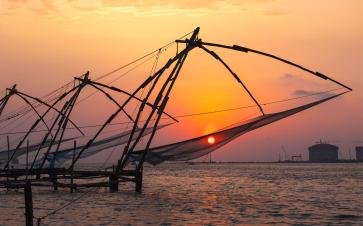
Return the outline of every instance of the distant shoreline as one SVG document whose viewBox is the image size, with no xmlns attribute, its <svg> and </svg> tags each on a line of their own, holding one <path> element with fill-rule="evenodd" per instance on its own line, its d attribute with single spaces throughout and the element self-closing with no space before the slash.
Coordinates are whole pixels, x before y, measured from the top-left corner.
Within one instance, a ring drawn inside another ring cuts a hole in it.
<svg viewBox="0 0 363 226">
<path fill-rule="evenodd" d="M 221 162 L 223 161 L 217 162 L 218 161 L 206 162 L 185 162 L 183 163 L 190 164 L 231 164 L 264 164 L 279 163 L 283 164 L 290 163 L 302 164 L 303 163 L 341 163 L 363 163 L 363 162 L 354 160 L 338 160 L 340 161 L 328 162 L 321 162 L 303 161 L 232 161 L 234 162 L 225 161 Z M 174 164 L 171 162 L 169 162 L 169 164 Z"/>
</svg>

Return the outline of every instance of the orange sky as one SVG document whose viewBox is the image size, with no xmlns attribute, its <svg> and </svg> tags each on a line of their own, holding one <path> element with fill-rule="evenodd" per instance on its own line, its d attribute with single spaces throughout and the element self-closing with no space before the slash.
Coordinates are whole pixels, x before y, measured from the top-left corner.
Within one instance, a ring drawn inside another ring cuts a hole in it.
<svg viewBox="0 0 363 226">
<path fill-rule="evenodd" d="M 354 91 L 341 98 L 243 136 L 215 153 L 216 160 L 275 160 L 283 144 L 291 155 L 301 153 L 306 157 L 306 148 L 319 139 L 336 142 L 342 148 L 342 157 L 347 157 L 347 150 L 357 145 L 354 141 L 362 141 L 363 113 L 363 32 L 362 23 L 363 2 L 359 0 L 342 1 L 304 1 L 274 0 L 174 1 L 58 0 L 0 0 L 0 90 L 17 83 L 20 89 L 36 96 L 44 95 L 88 70 L 96 77 L 163 45 L 192 30 L 197 26 L 201 27 L 200 37 L 207 41 L 246 46 L 272 53 L 291 60 L 328 75 L 352 87 Z M 211 58 L 199 50 L 194 50 L 188 59 L 173 93 L 168 109 L 176 115 L 244 106 L 252 103 L 226 70 Z M 296 91 L 315 92 L 338 87 L 333 84 L 316 79 L 290 67 L 250 54 L 233 53 L 216 49 L 248 85 L 262 103 L 293 96 Z M 177 137 L 189 137 L 204 134 L 245 118 L 250 112 L 236 112 L 188 119 L 172 133 Z M 129 91 L 148 75 L 140 72 L 114 83 Z M 168 53 L 174 53 L 176 47 L 172 47 Z M 100 114 L 94 113 L 91 117 L 98 118 Z"/>
</svg>

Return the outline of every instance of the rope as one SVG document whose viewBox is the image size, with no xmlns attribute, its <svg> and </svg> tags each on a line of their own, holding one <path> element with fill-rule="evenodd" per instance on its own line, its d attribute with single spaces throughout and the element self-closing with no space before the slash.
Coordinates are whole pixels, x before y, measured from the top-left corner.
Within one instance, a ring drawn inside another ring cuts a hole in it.
<svg viewBox="0 0 363 226">
<path fill-rule="evenodd" d="M 163 49 L 166 49 L 177 42 L 171 41 L 165 45 L 147 54 L 132 61 L 113 70 L 97 77 L 96 77 L 95 81 L 97 81 L 109 76 L 110 75 L 135 63 Z M 62 89 L 72 85 L 74 81 L 70 81 L 59 88 L 47 94 L 41 98 L 45 100 L 46 101 L 43 101 L 48 103 L 58 98 L 61 94 L 57 95 L 56 95 L 58 91 L 61 91 Z M 5 117 L 11 119 L 20 115 L 30 110 L 27 106 L 23 106 L 16 109 L 6 115 L 8 117 Z M 182 39 L 187 36 L 194 32 L 192 31 L 188 33 L 178 38 L 178 39 Z M 54 95 L 56 96 L 51 96 Z M 31 102 L 34 103 L 36 102 Z"/>
<path fill-rule="evenodd" d="M 333 89 L 325 91 L 318 92 L 310 94 L 304 95 L 299 97 L 284 99 L 271 102 L 264 103 L 261 105 L 268 105 L 277 103 L 286 102 L 288 101 L 300 99 L 313 96 L 319 95 L 332 92 L 333 91 L 335 91 L 340 90 L 345 88 L 336 88 L 334 89 Z"/>
<path fill-rule="evenodd" d="M 42 220 L 50 216 L 55 214 L 65 208 L 69 206 L 75 202 L 79 200 L 89 193 L 95 189 L 93 188 L 91 188 L 91 189 L 84 193 L 78 197 L 74 199 L 60 207 L 54 210 L 43 216 L 37 218 L 37 225 L 39 226 Z"/>
<path fill-rule="evenodd" d="M 162 50 L 159 50 L 156 56 L 156 58 L 150 72 L 150 75 L 154 73 L 156 73 L 155 72 L 160 55 L 161 51 Z M 104 164 L 109 161 L 110 158 L 114 152 L 116 148 L 117 147 L 114 147 L 106 159 Z M 140 102 L 137 102 L 137 104 L 134 109 L 131 115 L 134 116 L 137 108 L 139 106 Z M 129 120 L 128 122 L 125 127 L 124 126 L 123 133 L 128 128 L 131 122 Z M 141 93 L 139 99 L 142 99 L 143 97 L 144 92 L 146 88 L 143 88 Z"/>
<path fill-rule="evenodd" d="M 1 126 L 1 130 L 3 130 L 9 126 L 15 124 L 15 126 L 14 126 L 9 129 L 8 129 L 7 133 L 1 134 L 0 135 L 4 135 L 19 134 L 17 133 L 10 133 L 13 131 L 17 128 L 21 126 L 25 122 L 27 121 L 36 114 L 34 111 L 29 111 L 29 112 L 16 119 L 15 121 L 12 121 L 8 123 L 2 127 Z M 19 142 L 22 138 L 23 137 L 20 137 L 10 142 L 10 146 L 11 146 L 15 143 Z M 27 115 L 28 113 L 32 113 L 23 120 L 17 123 L 20 119 Z M 6 147 L 6 143 L 5 145 L 2 145 L 1 148 L 2 148 Z"/>
<path fill-rule="evenodd" d="M 247 105 L 249 106 L 244 106 L 233 108 L 217 110 L 204 112 L 189 114 L 173 116 L 176 118 L 180 118 L 197 116 L 211 114 L 219 113 L 238 110 L 250 108 L 257 107 L 256 105 Z M 279 103 L 291 101 L 295 100 L 309 97 L 323 94 L 342 89 L 344 88 L 335 88 L 337 89 L 333 89 L 325 91 L 315 93 L 302 96 L 298 97 L 279 100 L 270 102 L 263 103 L 260 105 L 265 105 L 263 106 Z M 85 128 L 96 128 L 102 126 L 101 124 L 97 125 L 80 126 L 78 127 L 82 129 Z M 27 133 L 24 131 L 20 131 L 22 132 L 4 133 L 0 133 L 0 136 L 14 134 L 18 134 Z M 127 122 L 111 123 L 110 126 L 120 125 L 129 123 L 129 121 Z M 45 132 L 48 130 L 34 130 L 33 133 L 40 132 Z M 71 130 L 76 128 L 65 128 Z M 164 119 L 169 119 L 167 118 L 161 118 Z"/>
<path fill-rule="evenodd" d="M 4 114 L 4 118 L 9 119 L 11 119 L 18 116 L 29 112 L 31 109 L 29 106 L 25 105 L 23 105 L 11 111 L 5 115 Z M 62 89 L 67 89 L 68 87 L 71 83 L 69 83 L 57 89 L 49 94 L 46 95 L 41 98 L 42 100 L 43 98 L 44 102 L 48 103 L 56 99 L 61 95 L 63 94 Z M 42 104 L 34 100 L 30 100 L 30 101 L 36 109 L 37 108 L 40 106 L 42 106 Z M 1 120 L 0 123 L 4 121 L 5 120 Z"/>
<path fill-rule="evenodd" d="M 151 55 L 151 57 L 150 57 L 138 64 L 134 67 L 122 74 L 115 79 L 110 82 L 105 84 L 109 85 L 115 82 L 124 76 L 155 57 L 157 55 L 163 50 L 166 51 L 166 50 L 173 42 L 171 42 L 161 48 L 143 56 L 131 62 L 110 72 L 95 79 L 95 81 L 97 81 L 108 76 L 141 60 L 145 58 L 146 57 Z M 19 107 L 18 109 L 14 110 L 6 115 L 3 120 L 0 120 L 0 123 L 14 118 L 19 116 L 22 117 L 22 115 L 27 113 L 31 111 L 27 106 L 22 106 L 24 107 Z M 95 94 L 99 92 L 100 91 L 96 91 L 77 102 L 76 105 L 88 99 L 94 95 Z M 44 101 L 48 103 L 57 99 L 63 93 L 61 93 L 53 97 L 50 97 Z M 34 101 L 35 106 L 36 108 L 40 106 L 42 106 L 43 105 Z M 57 89 L 57 91 L 61 91 L 65 86 L 60 87 L 62 88 Z M 68 85 L 73 83 L 71 81 L 70 83 L 65 85 Z M 153 53 L 157 53 L 153 55 L 152 56 Z"/>
<path fill-rule="evenodd" d="M 218 113 L 230 111 L 233 111 L 243 109 L 257 107 L 257 105 L 249 105 L 247 106 L 243 106 L 235 108 L 226 109 L 211 111 L 198 113 L 182 115 L 175 116 L 175 118 L 181 118 L 186 117 L 197 116 L 201 115 Z M 263 103 L 260 105 L 265 105 L 263 106 L 279 103 L 286 102 L 299 99 L 305 98 L 309 97 L 323 94 L 342 89 L 344 88 L 335 88 L 337 89 L 333 89 L 325 91 L 315 93 L 302 96 L 293 98 L 284 99 L 270 102 Z"/>
<path fill-rule="evenodd" d="M 115 82 L 127 74 L 134 70 L 140 66 L 153 58 L 155 57 L 153 56 L 151 56 L 151 57 L 140 63 L 135 66 L 129 70 L 125 72 L 119 76 L 115 79 L 108 83 L 105 84 L 108 85 L 109 85 Z M 82 102 L 88 99 L 100 91 L 97 91 L 99 90 L 95 91 L 87 96 L 79 100 L 75 105 L 77 105 Z"/>
<path fill-rule="evenodd" d="M 122 69 L 127 67 L 134 63 L 138 62 L 138 61 L 143 59 L 149 56 L 162 50 L 167 48 L 173 44 L 175 44 L 175 41 L 171 41 L 173 42 L 170 42 L 160 48 L 148 53 L 143 56 L 136 59 L 132 61 L 131 62 L 117 68 L 107 73 L 96 78 L 95 81 L 97 81 L 106 77 Z M 187 36 L 194 32 L 192 31 L 184 35 L 177 39 L 182 39 Z"/>
</svg>

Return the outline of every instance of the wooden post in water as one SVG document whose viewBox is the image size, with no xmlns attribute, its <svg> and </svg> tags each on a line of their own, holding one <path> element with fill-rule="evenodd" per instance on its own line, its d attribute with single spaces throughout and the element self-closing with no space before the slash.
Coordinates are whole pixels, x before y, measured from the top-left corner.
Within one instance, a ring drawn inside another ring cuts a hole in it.
<svg viewBox="0 0 363 226">
<path fill-rule="evenodd" d="M 58 190 L 57 179 L 57 175 L 58 174 L 54 173 L 49 174 L 51 175 L 53 185 L 54 191 L 57 191 Z"/>
<path fill-rule="evenodd" d="M 10 145 L 9 136 L 7 136 L 7 158 L 8 156 L 7 160 L 10 167 L 10 161 L 9 163 L 10 157 Z"/>
<path fill-rule="evenodd" d="M 141 167 L 140 170 L 137 170 L 136 168 L 135 183 L 135 190 L 137 193 L 141 193 L 142 192 L 142 188 L 143 172 L 143 167 Z"/>
<path fill-rule="evenodd" d="M 110 191 L 114 192 L 118 191 L 118 176 L 115 174 L 113 174 L 109 176 L 109 187 Z"/>
<path fill-rule="evenodd" d="M 53 184 L 53 188 L 55 192 L 56 191 L 58 190 L 57 179 L 57 174 L 53 173 L 51 173 L 50 176 L 51 176 L 51 180 Z"/>
<path fill-rule="evenodd" d="M 33 226 L 33 209 L 32 192 L 31 184 L 30 180 L 27 180 L 27 181 L 24 188 L 24 192 L 25 208 L 26 226 Z"/>
<path fill-rule="evenodd" d="M 117 191 L 118 191 L 118 180 L 117 171 L 116 173 L 115 168 L 113 164 L 113 172 L 109 177 L 109 187 L 110 191 L 114 192 Z M 118 162 L 120 163 L 120 159 Z"/>
<path fill-rule="evenodd" d="M 29 148 L 29 140 L 27 140 L 27 144 L 26 155 L 26 169 L 28 172 L 28 162 Z"/>
<path fill-rule="evenodd" d="M 10 145 L 9 136 L 7 136 L 7 158 L 8 166 L 10 166 L 10 161 L 9 163 L 10 157 Z M 9 188 L 8 189 L 9 182 L 9 178 L 7 175 L 6 179 L 7 183 L 7 191 Z"/>
<path fill-rule="evenodd" d="M 74 166 L 72 166 L 71 173 L 71 193 L 73 193 L 73 191 L 75 188 L 74 189 L 74 184 L 73 179 L 74 181 L 73 176 L 73 172 Z M 74 147 L 72 159 L 72 163 L 74 162 L 76 151 L 77 143 L 76 145 L 76 140 L 74 140 Z"/>
</svg>

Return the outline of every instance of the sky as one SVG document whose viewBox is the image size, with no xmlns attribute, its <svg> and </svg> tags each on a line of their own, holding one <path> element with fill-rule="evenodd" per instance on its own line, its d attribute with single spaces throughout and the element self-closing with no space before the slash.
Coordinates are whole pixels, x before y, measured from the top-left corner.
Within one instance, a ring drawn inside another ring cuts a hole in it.
<svg viewBox="0 0 363 226">
<path fill-rule="evenodd" d="M 16 83 L 19 89 L 35 96 L 42 96 L 70 81 L 75 77 L 89 71 L 91 78 L 106 73 L 172 41 L 196 28 L 201 28 L 199 37 L 206 41 L 231 45 L 236 44 L 272 53 L 323 73 L 351 87 L 353 91 L 335 100 L 242 136 L 213 154 L 213 159 L 217 161 L 276 161 L 281 150 L 286 150 L 288 156 L 301 154 L 307 159 L 307 148 L 319 140 L 330 142 L 340 147 L 340 157 L 349 159 L 349 149 L 353 155 L 355 146 L 363 144 L 363 55 L 363 2 L 359 0 L 308 0 L 300 1 L 278 0 L 171 1 L 61 0 L 0 0 L 0 91 Z M 253 104 L 245 92 L 219 63 L 199 50 L 193 50 L 189 57 L 173 92 L 167 108 L 168 113 L 179 115 L 239 107 Z M 337 88 L 335 84 L 322 80 L 280 63 L 251 54 L 234 53 L 226 50 L 214 49 L 229 64 L 253 92 L 258 100 L 264 103 Z M 160 133 L 154 144 L 162 144 L 206 134 L 247 118 L 259 111 L 237 111 L 185 119 L 180 124 Z M 95 97 L 82 113 L 73 116 L 83 125 L 102 122 L 105 113 L 113 111 Z M 147 76 L 151 64 L 120 80 L 113 84 L 131 92 Z M 159 66 L 177 51 L 174 45 L 164 55 Z M 281 104 L 265 108 L 269 113 L 290 106 Z M 110 83 L 111 77 L 101 81 Z M 103 107 L 95 110 L 96 103 Z"/>
</svg>

